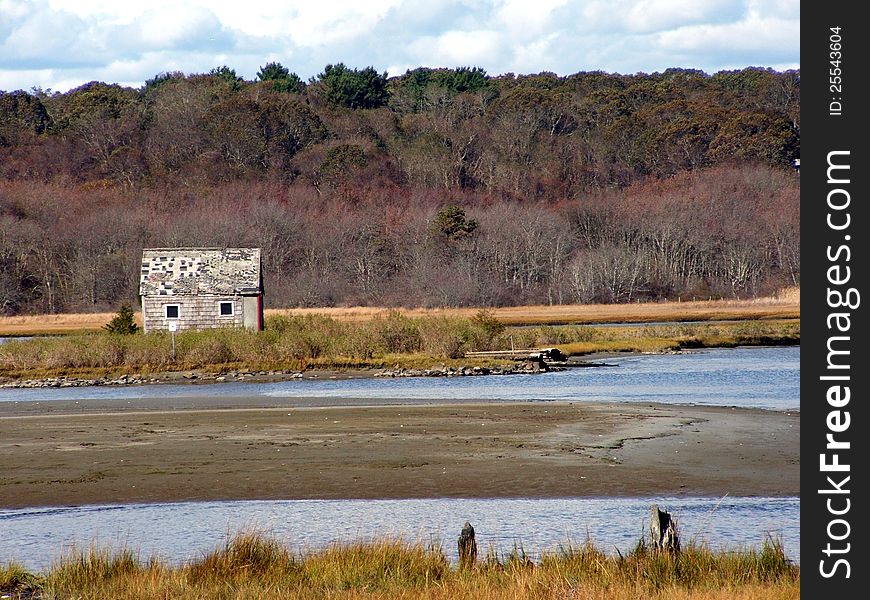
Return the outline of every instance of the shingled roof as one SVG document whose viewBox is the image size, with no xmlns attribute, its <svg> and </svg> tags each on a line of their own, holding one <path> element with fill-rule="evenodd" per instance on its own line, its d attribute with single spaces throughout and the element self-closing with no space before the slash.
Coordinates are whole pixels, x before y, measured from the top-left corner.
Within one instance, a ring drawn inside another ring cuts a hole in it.
<svg viewBox="0 0 870 600">
<path fill-rule="evenodd" d="M 260 248 L 152 248 L 143 250 L 140 284 L 140 296 L 192 296 L 205 294 L 224 295 L 261 293 Z"/>
</svg>

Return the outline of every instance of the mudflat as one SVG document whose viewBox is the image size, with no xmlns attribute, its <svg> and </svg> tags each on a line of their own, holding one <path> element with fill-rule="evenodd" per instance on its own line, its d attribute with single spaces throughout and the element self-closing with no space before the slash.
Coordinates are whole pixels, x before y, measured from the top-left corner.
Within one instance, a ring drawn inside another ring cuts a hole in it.
<svg viewBox="0 0 870 600">
<path fill-rule="evenodd" d="M 143 399 L 125 403 L 123 412 L 98 401 L 66 404 L 0 403 L 0 508 L 135 502 L 241 499 L 472 497 L 530 497 L 679 495 L 730 496 L 799 494 L 800 413 L 681 405 L 544 402 L 315 407 L 292 405 L 255 406 L 261 399 L 214 406 L 214 398 L 186 398 L 184 408 L 170 407 L 164 401 Z"/>
</svg>

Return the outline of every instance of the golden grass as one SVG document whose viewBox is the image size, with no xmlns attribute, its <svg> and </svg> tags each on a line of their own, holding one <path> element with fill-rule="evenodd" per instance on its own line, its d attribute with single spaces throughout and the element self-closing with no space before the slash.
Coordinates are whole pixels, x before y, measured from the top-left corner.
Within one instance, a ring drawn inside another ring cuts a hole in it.
<svg viewBox="0 0 870 600">
<path fill-rule="evenodd" d="M 800 318 L 800 287 L 785 288 L 775 296 L 743 300 L 718 300 L 629 304 L 549 305 L 507 307 L 492 309 L 492 315 L 506 325 L 521 325 L 620 322 L 692 321 Z M 116 313 L 88 313 L 82 314 L 31 315 L 24 316 L 0 317 L 0 336 L 46 335 L 98 330 L 113 318 Z M 383 307 L 323 307 L 319 308 L 272 309 L 265 310 L 267 318 L 278 315 L 323 315 L 342 322 L 354 322 L 367 321 L 394 311 L 413 318 L 447 317 L 452 318 L 472 318 L 480 308 L 447 308 L 441 309 L 407 308 L 391 309 Z M 136 313 L 136 321 L 141 326 L 141 313 Z"/>
<path fill-rule="evenodd" d="M 364 321 L 343 321 L 316 315 L 270 317 L 265 332 L 253 332 L 242 329 L 219 329 L 179 332 L 174 357 L 168 333 L 122 335 L 100 332 L 9 341 L 0 345 L 0 375 L 15 379 L 66 376 L 85 378 L 110 377 L 128 373 L 148 374 L 194 370 L 217 372 L 245 370 L 270 371 L 338 370 L 399 368 L 428 369 L 434 366 L 504 367 L 513 363 L 493 358 L 465 358 L 465 352 L 519 348 L 559 347 L 568 356 L 604 352 L 660 352 L 690 348 L 797 344 L 800 340 L 800 322 L 792 319 L 719 322 L 644 324 L 609 326 L 582 325 L 505 327 L 488 313 L 467 319 L 442 317 L 410 318 L 394 312 Z"/>
<path fill-rule="evenodd" d="M 779 544 L 768 540 L 760 551 L 717 552 L 691 544 L 677 556 L 650 551 L 643 542 L 624 556 L 608 556 L 590 543 L 545 554 L 537 563 L 516 552 L 506 556 L 487 555 L 470 569 L 461 570 L 449 563 L 440 547 L 389 539 L 335 545 L 298 554 L 259 533 L 241 533 L 213 552 L 175 567 L 155 558 L 142 562 L 128 550 L 113 552 L 94 548 L 66 553 L 45 575 L 33 575 L 14 565 L 0 570 L 0 592 L 32 598 L 87 598 L 93 600 L 179 598 L 195 600 L 258 598 L 262 600 L 332 598 L 338 600 L 496 600 L 633 599 L 640 598 L 690 600 L 749 599 L 774 600 L 799 598 L 800 569 L 786 559 Z"/>
<path fill-rule="evenodd" d="M 115 316 L 115 313 L 82 313 L 78 314 L 27 315 L 0 317 L 0 336 L 19 336 L 52 335 L 71 333 L 75 333 L 98 330 Z M 136 318 L 141 324 L 141 314 L 137 313 Z"/>
<path fill-rule="evenodd" d="M 798 344 L 800 340 L 800 322 L 795 320 L 784 319 L 780 320 L 745 321 L 706 323 L 651 325 L 628 325 L 617 327 L 604 327 L 584 326 L 579 332 L 568 328 L 551 328 L 558 335 L 561 330 L 566 332 L 567 342 L 556 339 L 553 345 L 569 356 L 574 356 L 602 352 L 630 352 L 655 353 L 696 348 L 731 347 L 742 345 L 783 345 Z M 571 336 L 586 338 L 576 340 Z"/>
<path fill-rule="evenodd" d="M 658 353 L 680 349 L 679 341 L 661 338 L 651 338 L 643 340 L 604 340 L 596 342 L 580 342 L 561 344 L 557 346 L 566 356 L 580 356 L 597 353 L 639 352 L 644 353 Z"/>
<path fill-rule="evenodd" d="M 774 296 L 778 300 L 787 303 L 800 304 L 800 286 L 792 286 L 792 287 L 783 288 Z"/>
<path fill-rule="evenodd" d="M 690 320 L 696 321 L 750 319 L 798 318 L 800 314 L 799 290 L 796 299 L 794 293 L 788 296 L 746 300 L 722 300 L 626 304 L 550 305 L 506 307 L 491 309 L 492 315 L 506 325 L 569 324 L 586 324 L 620 322 L 629 323 Z M 365 321 L 393 310 L 412 318 L 439 316 L 457 318 L 472 318 L 480 308 L 460 308 L 438 309 L 406 308 L 390 309 L 382 307 L 335 307 L 326 308 L 270 309 L 266 315 L 295 315 L 320 314 L 341 321 Z"/>
</svg>

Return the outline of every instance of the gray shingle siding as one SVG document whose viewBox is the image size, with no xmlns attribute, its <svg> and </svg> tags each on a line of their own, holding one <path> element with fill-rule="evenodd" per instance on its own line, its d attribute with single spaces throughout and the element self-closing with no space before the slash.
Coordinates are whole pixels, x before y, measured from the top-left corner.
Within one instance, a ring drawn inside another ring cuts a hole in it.
<svg viewBox="0 0 870 600">
<path fill-rule="evenodd" d="M 170 321 L 175 321 L 179 330 L 224 327 L 237 327 L 260 328 L 262 321 L 262 301 L 257 299 L 263 295 L 259 248 L 155 248 L 143 250 L 140 284 L 145 331 L 166 330 Z M 167 319 L 165 307 L 170 304 L 179 305 L 178 319 Z M 220 315 L 220 302 L 233 302 L 233 315 Z"/>
<path fill-rule="evenodd" d="M 176 321 L 178 325 L 178 330 L 191 329 L 202 329 L 220 327 L 242 327 L 244 323 L 243 297 L 203 295 L 201 296 L 178 296 L 174 297 L 160 296 L 143 297 L 143 315 L 147 325 L 146 330 L 167 330 L 169 321 Z M 222 301 L 234 302 L 233 316 L 220 316 L 219 308 Z M 179 319 L 166 319 L 165 306 L 170 304 L 179 306 Z"/>
</svg>

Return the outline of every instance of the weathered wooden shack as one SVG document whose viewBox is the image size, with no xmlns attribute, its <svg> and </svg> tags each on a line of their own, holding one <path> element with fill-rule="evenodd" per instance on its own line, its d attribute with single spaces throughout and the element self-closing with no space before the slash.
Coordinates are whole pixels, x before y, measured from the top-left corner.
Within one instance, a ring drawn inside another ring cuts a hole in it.
<svg viewBox="0 0 870 600">
<path fill-rule="evenodd" d="M 263 330 L 263 290 L 260 248 L 150 248 L 143 250 L 139 289 L 143 315 L 144 331 L 198 329 L 225 327 L 243 327 L 253 330 Z"/>
</svg>

